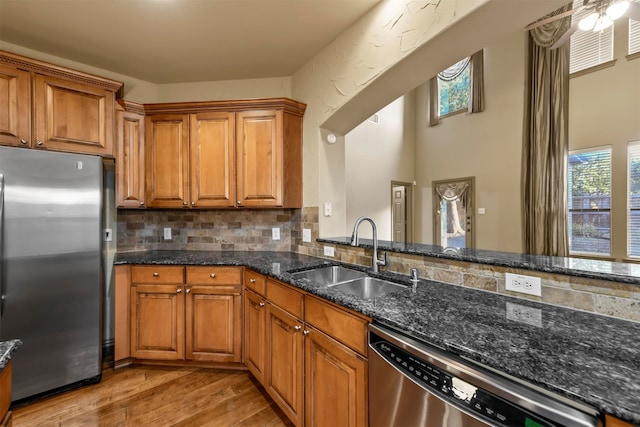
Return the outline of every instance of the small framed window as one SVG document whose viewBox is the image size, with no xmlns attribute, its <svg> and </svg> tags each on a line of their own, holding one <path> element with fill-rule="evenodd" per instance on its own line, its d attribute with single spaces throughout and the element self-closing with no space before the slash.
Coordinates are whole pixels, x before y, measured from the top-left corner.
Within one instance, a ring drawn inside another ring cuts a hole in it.
<svg viewBox="0 0 640 427">
<path fill-rule="evenodd" d="M 627 151 L 627 169 L 628 173 L 627 180 L 628 189 L 627 212 L 627 256 L 635 258 L 640 257 L 640 141 L 635 141 L 628 144 Z"/>
<path fill-rule="evenodd" d="M 640 21 L 632 20 L 634 19 L 629 19 L 629 31 L 628 50 L 628 54 L 631 55 L 635 54 L 640 53 Z"/>
<path fill-rule="evenodd" d="M 614 26 L 612 25 L 598 31 L 586 31 L 578 30 L 570 37 L 570 74 L 603 64 L 613 60 L 614 50 Z M 572 25 L 578 22 L 588 15 L 593 12 L 590 8 L 582 8 L 583 0 L 573 0 L 573 9 L 579 9 L 572 17 Z"/>
<path fill-rule="evenodd" d="M 468 110 L 470 99 L 471 84 L 470 57 L 467 57 L 443 71 L 437 74 L 438 90 L 438 116 L 442 117 L 459 112 Z"/>
</svg>

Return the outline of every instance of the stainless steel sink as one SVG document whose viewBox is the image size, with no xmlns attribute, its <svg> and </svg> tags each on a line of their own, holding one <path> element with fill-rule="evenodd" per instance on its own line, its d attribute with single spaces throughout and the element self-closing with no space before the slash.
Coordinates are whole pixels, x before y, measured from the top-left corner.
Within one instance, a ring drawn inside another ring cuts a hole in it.
<svg viewBox="0 0 640 427">
<path fill-rule="evenodd" d="M 367 273 L 338 266 L 329 266 L 293 273 L 291 274 L 298 278 L 304 278 L 323 285 L 331 285 L 340 283 L 360 278 L 367 277 Z"/>
<path fill-rule="evenodd" d="M 331 285 L 331 288 L 340 292 L 355 295 L 365 299 L 375 298 L 391 292 L 407 289 L 407 287 L 399 284 L 371 277 L 365 277 L 353 280 L 342 283 Z"/>
</svg>

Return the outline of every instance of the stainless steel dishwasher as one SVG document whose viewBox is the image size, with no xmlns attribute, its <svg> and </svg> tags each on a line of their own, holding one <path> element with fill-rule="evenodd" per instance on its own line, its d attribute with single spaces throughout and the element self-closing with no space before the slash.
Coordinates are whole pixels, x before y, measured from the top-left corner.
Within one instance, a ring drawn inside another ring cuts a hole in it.
<svg viewBox="0 0 640 427">
<path fill-rule="evenodd" d="M 470 427 L 483 426 L 544 427 L 557 426 L 570 427 L 602 426 L 595 410 L 560 397 L 552 396 L 468 363 L 443 351 L 424 344 L 391 329 L 377 325 L 369 325 L 369 406 L 371 427 Z"/>
</svg>

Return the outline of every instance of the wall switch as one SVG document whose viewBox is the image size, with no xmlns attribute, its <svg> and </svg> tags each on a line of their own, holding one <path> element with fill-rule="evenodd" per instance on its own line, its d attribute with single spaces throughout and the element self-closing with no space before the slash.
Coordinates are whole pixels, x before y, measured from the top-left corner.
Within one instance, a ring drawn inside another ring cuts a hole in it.
<svg viewBox="0 0 640 427">
<path fill-rule="evenodd" d="M 324 205 L 324 216 L 329 217 L 332 215 L 332 206 L 331 202 L 325 202 Z"/>
<path fill-rule="evenodd" d="M 164 228 L 164 240 L 171 240 L 172 238 L 172 232 L 171 228 Z"/>
<path fill-rule="evenodd" d="M 480 215 L 484 215 L 486 212 L 485 208 L 478 208 L 477 213 Z"/>
<path fill-rule="evenodd" d="M 518 304 L 507 302 L 506 305 L 506 318 L 508 319 L 540 328 L 542 328 L 542 310 Z"/>
<path fill-rule="evenodd" d="M 113 239 L 112 233 L 112 229 L 105 229 L 104 232 L 104 241 L 109 242 L 111 242 Z"/>
<path fill-rule="evenodd" d="M 324 256 L 334 257 L 335 253 L 335 248 L 333 247 L 328 246 L 324 246 Z"/>
<path fill-rule="evenodd" d="M 302 241 L 305 242 L 311 242 L 311 229 L 307 229 L 303 228 L 302 233 Z"/>
<path fill-rule="evenodd" d="M 280 240 L 280 228 L 272 228 L 272 240 Z"/>
<path fill-rule="evenodd" d="M 518 292 L 541 297 L 541 279 L 537 277 L 508 273 L 505 273 L 505 289 L 509 291 Z"/>
</svg>

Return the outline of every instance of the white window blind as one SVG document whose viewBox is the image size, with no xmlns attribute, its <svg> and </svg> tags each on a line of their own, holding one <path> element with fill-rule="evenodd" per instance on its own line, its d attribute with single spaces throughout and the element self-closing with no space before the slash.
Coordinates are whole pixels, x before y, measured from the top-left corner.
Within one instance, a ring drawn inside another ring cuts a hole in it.
<svg viewBox="0 0 640 427">
<path fill-rule="evenodd" d="M 628 144 L 628 162 L 627 166 L 628 174 L 627 181 L 628 185 L 627 218 L 627 255 L 630 257 L 640 257 L 640 141 L 636 141 Z"/>
<path fill-rule="evenodd" d="M 610 255 L 611 249 L 611 147 L 590 150 L 573 151 L 568 156 L 568 188 L 569 252 L 602 255 Z"/>
<path fill-rule="evenodd" d="M 640 52 L 640 21 L 636 21 L 629 18 L 629 41 L 628 54 L 632 54 Z"/>
<path fill-rule="evenodd" d="M 579 71 L 613 60 L 613 26 L 611 26 L 599 32 L 578 30 L 570 37 L 570 74 Z M 572 26 L 593 11 L 582 8 L 583 0 L 573 0 L 573 9 L 581 8 L 572 16 Z"/>
</svg>

